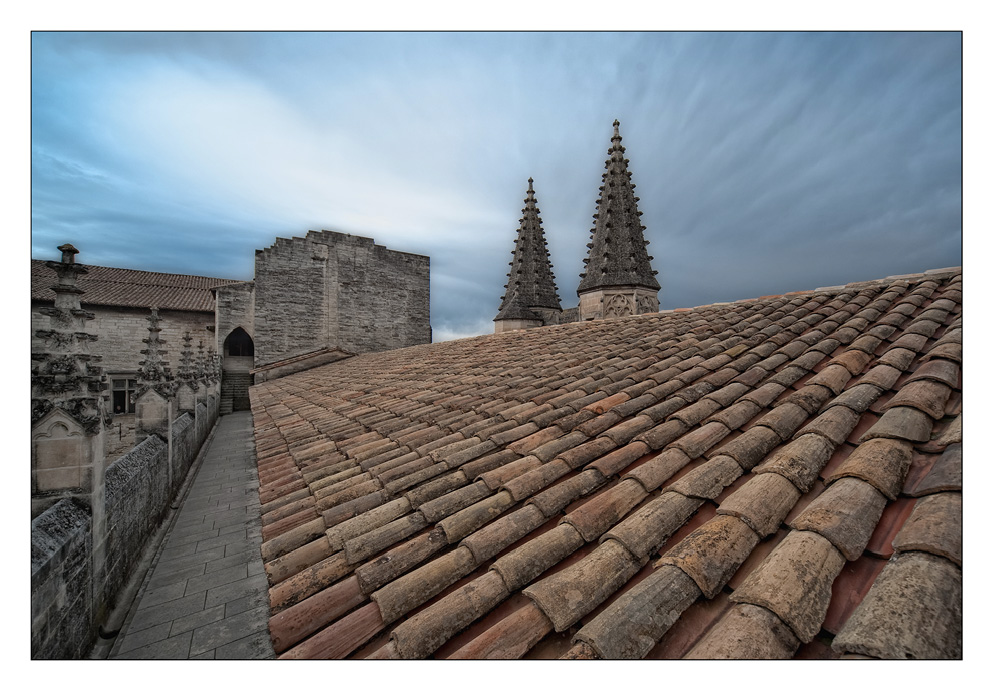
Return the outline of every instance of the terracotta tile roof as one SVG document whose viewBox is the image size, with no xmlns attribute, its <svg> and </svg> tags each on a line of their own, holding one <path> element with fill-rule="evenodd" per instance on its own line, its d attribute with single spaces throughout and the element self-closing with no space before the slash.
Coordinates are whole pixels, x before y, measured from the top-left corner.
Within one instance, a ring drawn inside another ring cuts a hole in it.
<svg viewBox="0 0 993 691">
<path fill-rule="evenodd" d="M 961 656 L 961 271 L 956 269 L 687 310 L 541 328 L 358 356 L 251 388 L 263 508 L 263 556 L 271 587 L 271 635 L 280 656 L 379 658 L 621 658 L 824 657 L 941 658 Z"/>
<path fill-rule="evenodd" d="M 176 274 L 172 274 L 86 265 L 88 272 L 79 276 L 78 285 L 85 293 L 81 296 L 81 304 L 145 308 L 156 307 L 163 309 L 212 312 L 214 308 L 214 299 L 210 289 L 218 286 L 241 282 L 235 280 Z M 57 281 L 54 273 L 43 260 L 31 260 L 31 300 L 54 301 L 55 295 L 51 288 Z"/>
</svg>

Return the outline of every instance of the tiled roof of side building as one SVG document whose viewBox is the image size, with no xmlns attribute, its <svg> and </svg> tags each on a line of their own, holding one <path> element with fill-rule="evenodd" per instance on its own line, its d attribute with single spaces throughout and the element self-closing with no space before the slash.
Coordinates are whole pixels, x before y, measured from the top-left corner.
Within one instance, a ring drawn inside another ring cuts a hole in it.
<svg viewBox="0 0 993 691">
<path fill-rule="evenodd" d="M 962 655 L 961 460 L 961 270 L 951 269 L 722 305 L 533 329 L 365 355 L 257 385 L 251 391 L 263 513 L 263 558 L 270 583 L 271 633 L 277 654 L 285 658 L 956 658 Z"/>
<path fill-rule="evenodd" d="M 86 265 L 87 272 L 79 277 L 77 285 L 84 291 L 81 299 L 82 305 L 94 305 L 165 309 L 209 312 L 214 310 L 214 299 L 210 289 L 243 281 L 177 274 L 160 273 L 128 269 Z M 31 300 L 54 301 L 56 294 L 50 289 L 57 281 L 54 271 L 42 260 L 31 260 Z"/>
</svg>

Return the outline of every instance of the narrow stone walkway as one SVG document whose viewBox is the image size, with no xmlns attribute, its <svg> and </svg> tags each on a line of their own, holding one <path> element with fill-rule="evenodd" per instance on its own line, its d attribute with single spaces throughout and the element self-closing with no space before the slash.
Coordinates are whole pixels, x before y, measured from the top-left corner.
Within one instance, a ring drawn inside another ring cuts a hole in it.
<svg viewBox="0 0 993 691">
<path fill-rule="evenodd" d="M 257 467 L 253 441 L 251 412 L 245 411 L 222 416 L 189 492 L 158 553 L 109 655 L 113 659 L 266 659 L 274 657 L 268 631 L 269 614 L 266 577 L 260 555 L 261 525 Z"/>
</svg>

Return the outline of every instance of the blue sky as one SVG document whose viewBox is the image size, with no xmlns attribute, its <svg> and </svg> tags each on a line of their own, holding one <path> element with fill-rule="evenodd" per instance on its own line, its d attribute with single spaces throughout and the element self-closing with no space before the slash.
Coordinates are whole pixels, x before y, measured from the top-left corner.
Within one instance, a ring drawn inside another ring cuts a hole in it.
<svg viewBox="0 0 993 691">
<path fill-rule="evenodd" d="M 619 119 L 665 308 L 699 305 L 962 264 L 962 45 L 959 33 L 396 33 L 34 33 L 31 42 L 31 253 L 34 258 L 56 258 L 62 241 L 77 245 L 82 263 L 251 279 L 255 249 L 320 228 L 368 236 L 393 249 L 428 254 L 432 261 L 432 322 L 436 340 L 492 332 L 529 176 L 534 184 L 563 307 L 573 306 L 614 118 Z"/>
</svg>

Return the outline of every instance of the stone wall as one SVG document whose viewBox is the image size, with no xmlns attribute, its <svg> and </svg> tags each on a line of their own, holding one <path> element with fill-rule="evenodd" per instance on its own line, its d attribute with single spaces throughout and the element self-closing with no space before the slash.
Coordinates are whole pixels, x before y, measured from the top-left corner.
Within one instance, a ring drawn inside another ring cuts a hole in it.
<svg viewBox="0 0 993 691">
<path fill-rule="evenodd" d="M 32 619 L 31 652 L 32 659 L 78 659 L 85 655 L 96 631 L 93 614 L 90 516 L 87 508 L 74 500 L 63 499 L 32 520 L 31 559 L 31 603 Z"/>
<path fill-rule="evenodd" d="M 104 601 L 112 607 L 115 603 L 116 595 L 120 592 L 142 555 L 146 543 L 161 521 L 170 498 L 168 444 L 152 434 L 107 469 L 105 480 L 105 491 L 107 534 L 104 579 Z"/>
<path fill-rule="evenodd" d="M 431 342 L 429 294 L 429 261 L 427 257 L 393 251 L 370 242 L 361 246 L 343 242 L 338 248 L 338 347 L 350 352 L 361 353 L 393 349 Z"/>
<path fill-rule="evenodd" d="M 167 443 L 157 435 L 149 436 L 109 466 L 103 478 L 104 527 L 102 536 L 94 536 L 89 507 L 75 500 L 63 499 L 32 520 L 32 659 L 63 659 L 84 657 L 94 641 L 99 623 L 108 611 L 119 604 L 118 600 L 153 536 L 165 517 L 169 507 L 218 416 L 218 396 L 205 396 L 197 403 L 195 416 L 187 412 L 179 416 L 172 424 L 172 457 Z"/>
<path fill-rule="evenodd" d="M 254 339 L 255 331 L 255 301 L 254 282 L 250 281 L 218 287 L 215 293 L 215 331 L 217 335 L 217 352 L 222 352 L 224 341 L 231 332 L 240 327 Z"/>
<path fill-rule="evenodd" d="M 393 251 L 375 244 L 372 239 L 325 231 L 312 231 L 304 238 L 278 239 L 274 245 L 256 253 L 254 338 L 256 365 L 263 365 L 324 348 L 339 348 L 356 353 L 379 351 L 430 342 L 429 257 Z"/>
<path fill-rule="evenodd" d="M 103 356 L 100 364 L 109 376 L 124 374 L 134 375 L 143 357 L 139 351 L 145 347 L 142 339 L 149 338 L 148 309 L 126 308 L 87 305 L 84 300 L 82 308 L 94 312 L 95 318 L 87 324 L 87 332 L 98 335 L 99 353 Z M 215 346 L 215 335 L 211 329 L 214 325 L 214 314 L 210 312 L 190 312 L 171 310 L 159 310 L 161 333 L 161 338 L 166 341 L 167 354 L 164 359 L 174 372 L 178 371 L 182 350 L 184 333 L 188 330 L 192 334 L 194 352 L 199 341 L 203 339 L 205 350 Z M 32 352 L 40 352 L 44 344 L 34 334 L 39 330 L 49 329 L 49 317 L 40 314 L 41 303 L 32 303 Z"/>
</svg>

